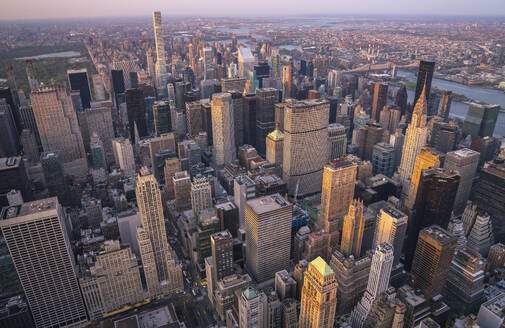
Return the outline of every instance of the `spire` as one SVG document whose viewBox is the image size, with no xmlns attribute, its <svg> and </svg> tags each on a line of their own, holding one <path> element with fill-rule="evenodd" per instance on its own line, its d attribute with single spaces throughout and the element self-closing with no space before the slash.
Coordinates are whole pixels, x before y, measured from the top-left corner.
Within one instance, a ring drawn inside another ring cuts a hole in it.
<svg viewBox="0 0 505 328">
<path fill-rule="evenodd" d="M 415 105 L 412 115 L 412 120 L 411 124 L 413 124 L 418 127 L 422 127 L 426 126 L 427 114 L 428 109 L 426 95 L 426 79 L 422 90 L 422 91 Z"/>
</svg>

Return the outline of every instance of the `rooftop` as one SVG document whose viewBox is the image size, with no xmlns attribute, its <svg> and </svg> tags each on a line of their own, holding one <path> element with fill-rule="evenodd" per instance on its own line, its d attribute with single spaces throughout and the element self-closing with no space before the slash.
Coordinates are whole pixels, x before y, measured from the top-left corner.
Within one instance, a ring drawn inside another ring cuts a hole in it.
<svg viewBox="0 0 505 328">
<path fill-rule="evenodd" d="M 22 157 L 2 157 L 4 158 L 0 158 L 0 171 L 5 170 L 7 170 L 19 167 Z"/>
<path fill-rule="evenodd" d="M 243 295 L 249 300 L 250 300 L 257 297 L 257 293 L 255 289 L 253 287 L 249 286 L 243 291 Z"/>
<path fill-rule="evenodd" d="M 57 205 L 57 198 L 55 197 L 50 198 L 29 202 L 24 203 L 20 205 L 12 206 L 4 208 L 1 213 L 0 220 L 6 220 L 29 215 L 46 211 L 55 210 Z"/>
<path fill-rule="evenodd" d="M 334 272 L 331 268 L 321 257 L 318 257 L 310 263 L 323 277 L 325 277 L 329 275 L 334 274 Z"/>
<path fill-rule="evenodd" d="M 444 229 L 437 225 L 433 225 L 429 227 L 422 230 L 421 233 L 430 237 L 434 239 L 442 244 L 445 244 L 455 240 L 455 237 L 453 236 L 448 232 Z"/>
<path fill-rule="evenodd" d="M 262 197 L 252 199 L 247 201 L 247 205 L 258 215 L 262 214 L 290 206 L 291 204 L 279 194 L 269 195 Z"/>
</svg>

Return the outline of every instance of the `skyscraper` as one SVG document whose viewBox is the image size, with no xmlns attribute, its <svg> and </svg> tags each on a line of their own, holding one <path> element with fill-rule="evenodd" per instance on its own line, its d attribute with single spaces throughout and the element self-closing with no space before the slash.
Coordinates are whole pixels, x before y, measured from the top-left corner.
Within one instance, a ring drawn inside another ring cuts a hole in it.
<svg viewBox="0 0 505 328">
<path fill-rule="evenodd" d="M 309 263 L 308 268 L 304 275 L 303 286 L 301 298 L 301 304 L 298 328 L 330 328 L 334 326 L 334 321 L 337 302 L 337 287 L 338 283 L 335 278 L 335 274 L 329 265 L 320 257 Z"/>
<path fill-rule="evenodd" d="M 162 134 L 168 133 L 172 131 L 171 115 L 169 102 L 165 101 L 156 101 L 153 106 L 154 122 L 155 132 L 156 136 L 160 136 Z"/>
<path fill-rule="evenodd" d="M 284 133 L 279 130 L 279 126 L 276 124 L 275 130 L 268 134 L 266 138 L 266 160 L 273 164 L 278 164 L 276 165 L 282 166 L 283 153 L 283 149 Z"/>
<path fill-rule="evenodd" d="M 72 254 L 70 242 L 66 229 L 63 210 L 56 197 L 4 208 L 0 218 L 0 228 L 7 244 L 13 262 L 24 291 L 30 305 L 30 309 L 36 326 L 45 328 L 69 326 L 83 324 L 87 321 L 87 315 L 75 272 L 74 254 Z"/>
<path fill-rule="evenodd" d="M 219 93 L 213 95 L 212 102 L 212 130 L 214 150 L 214 159 L 215 165 L 220 166 L 231 163 L 236 157 L 234 129 L 234 123 L 231 100 L 231 93 Z"/>
<path fill-rule="evenodd" d="M 212 194 L 210 182 L 205 176 L 199 175 L 194 178 L 191 184 L 191 201 L 193 213 L 196 215 L 201 211 L 205 209 L 212 208 Z"/>
<path fill-rule="evenodd" d="M 374 244 L 376 248 L 383 243 L 388 243 L 393 247 L 394 259 L 394 266 L 396 266 L 399 262 L 404 241 L 407 230 L 408 219 L 407 215 L 392 206 L 388 206 L 380 210 L 379 216 L 374 238 Z"/>
<path fill-rule="evenodd" d="M 229 275 L 233 274 L 233 243 L 232 234 L 227 230 L 212 234 L 210 238 L 211 242 L 212 257 L 214 262 L 214 266 L 216 271 L 215 274 L 216 281 L 220 280 Z"/>
<path fill-rule="evenodd" d="M 352 326 L 354 328 L 359 328 L 363 327 L 372 307 L 374 301 L 382 292 L 386 291 L 389 285 L 389 281 L 394 258 L 393 251 L 393 246 L 390 244 L 385 242 L 378 245 L 372 258 L 370 273 L 367 288 L 363 297 L 351 314 Z"/>
<path fill-rule="evenodd" d="M 14 118 L 11 107 L 9 105 L 5 100 L 0 98 L 0 138 L 2 141 L 0 144 L 0 157 L 8 157 L 17 155 L 19 150 L 19 134 L 21 131 L 18 132 L 16 126 Z"/>
<path fill-rule="evenodd" d="M 416 202 L 420 179 L 422 171 L 427 169 L 440 167 L 441 159 L 442 154 L 434 149 L 429 147 L 423 146 L 420 151 L 416 158 L 410 181 L 410 185 L 408 194 L 404 205 L 407 209 L 412 210 Z"/>
<path fill-rule="evenodd" d="M 79 91 L 82 107 L 83 109 L 90 108 L 91 96 L 87 71 L 85 68 L 77 70 L 67 70 L 67 74 L 70 87 L 71 91 Z"/>
<path fill-rule="evenodd" d="M 118 165 L 123 172 L 124 176 L 132 178 L 136 176 L 136 168 L 135 161 L 132 144 L 129 139 L 121 138 L 113 139 L 112 144 L 113 151 L 116 164 Z"/>
<path fill-rule="evenodd" d="M 463 213 L 465 207 L 470 195 L 471 190 L 479 162 L 480 154 L 477 152 L 466 148 L 465 148 L 447 153 L 444 164 L 444 168 L 453 170 L 459 172 L 460 180 L 453 208 L 455 215 L 459 215 Z"/>
<path fill-rule="evenodd" d="M 365 219 L 363 211 L 363 202 L 358 199 L 353 201 L 350 205 L 347 215 L 344 216 L 342 233 L 341 252 L 346 256 L 352 255 L 356 258 L 360 258 L 365 224 Z"/>
<path fill-rule="evenodd" d="M 443 121 L 447 122 L 449 118 L 450 111 L 452 100 L 452 92 L 450 91 L 443 91 L 441 100 L 440 105 L 438 111 L 438 116 L 442 118 L 444 120 Z"/>
<path fill-rule="evenodd" d="M 259 283 L 274 278 L 275 272 L 288 268 L 290 260 L 291 236 L 292 204 L 278 194 L 275 194 L 249 200 L 246 204 L 245 211 L 245 219 L 246 241 L 246 266 L 248 270 Z"/>
<path fill-rule="evenodd" d="M 265 293 L 251 286 L 244 289 L 240 294 L 238 302 L 239 314 L 239 327 L 250 327 L 267 328 L 267 321 L 266 323 L 267 316 L 267 298 Z"/>
<path fill-rule="evenodd" d="M 163 36 L 162 21 L 161 12 L 155 11 L 153 14 L 153 20 L 155 41 L 156 51 L 156 86 L 159 90 L 166 90 L 166 77 L 167 73 L 166 68 L 166 57 L 165 44 Z M 160 93 L 164 94 L 163 91 Z"/>
<path fill-rule="evenodd" d="M 411 181 L 410 181 L 414 167 L 416 158 L 422 147 L 426 144 L 428 132 L 428 129 L 426 125 L 427 115 L 427 85 L 425 85 L 415 105 L 411 122 L 407 128 L 404 140 L 401 161 L 399 169 L 400 179 L 402 186 L 402 195 L 408 195 Z"/>
<path fill-rule="evenodd" d="M 380 142 L 373 146 L 371 161 L 374 175 L 378 174 L 382 174 L 388 177 L 392 177 L 395 170 L 395 147 L 388 143 Z"/>
<path fill-rule="evenodd" d="M 330 222 L 340 221 L 347 212 L 350 205 L 354 197 L 354 191 L 356 182 L 357 168 L 357 163 L 343 156 L 341 159 L 332 161 L 324 167 L 323 181 L 321 199 L 321 206 L 317 220 L 317 224 L 320 229 L 327 228 L 333 224 Z M 342 226 L 339 222 L 337 225 Z"/>
<path fill-rule="evenodd" d="M 388 84 L 382 83 L 375 83 L 374 86 L 373 100 L 372 107 L 372 111 L 371 118 L 377 122 L 379 122 L 380 114 L 383 109 L 387 104 L 388 90 Z"/>
<path fill-rule="evenodd" d="M 465 120 L 463 124 L 463 133 L 467 135 L 471 135 L 473 137 L 491 137 L 493 136 L 496 123 L 500 109 L 500 105 L 486 105 L 474 103 L 471 103 L 468 110 Z"/>
<path fill-rule="evenodd" d="M 346 128 L 341 124 L 338 123 L 328 124 L 328 135 L 329 155 L 328 159 L 329 161 L 340 158 L 346 154 L 347 145 L 347 141 Z"/>
<path fill-rule="evenodd" d="M 182 275 L 181 268 L 176 265 L 174 255 L 167 241 L 160 190 L 157 182 L 153 175 L 145 167 L 140 170 L 137 181 L 136 195 L 140 219 L 143 228 L 146 233 L 151 244 L 158 281 L 159 285 L 157 291 L 149 290 L 151 295 L 172 293 L 177 289 L 182 287 Z"/>
<path fill-rule="evenodd" d="M 32 92 L 38 89 L 39 85 L 39 79 L 37 71 L 32 59 L 27 59 L 26 62 L 26 70 L 28 81 L 29 87 Z"/>
<path fill-rule="evenodd" d="M 45 152 L 56 151 L 60 151 L 61 158 L 68 175 L 83 176 L 87 175 L 87 164 L 83 141 L 76 114 L 72 105 L 72 101 L 67 89 L 61 85 L 55 85 L 48 87 L 42 87 L 31 93 L 31 101 L 41 139 L 43 149 Z"/>
<path fill-rule="evenodd" d="M 253 71 L 254 69 L 254 65 L 256 64 L 256 60 L 250 49 L 246 47 L 240 47 L 238 50 L 238 59 L 237 57 L 238 65 L 238 73 L 240 78 L 247 78 L 248 76 L 248 71 Z M 241 92 L 244 90 L 237 90 Z"/>
<path fill-rule="evenodd" d="M 256 138 L 255 147 L 260 155 L 266 155 L 266 148 L 265 144 L 267 135 L 275 129 L 275 105 L 279 99 L 279 90 L 272 88 L 265 88 L 263 89 L 257 89 L 256 94 L 258 98 L 256 114 L 256 130 L 255 134 Z"/>
<path fill-rule="evenodd" d="M 434 225 L 422 230 L 419 234 L 417 245 L 411 271 L 411 279 L 413 287 L 421 289 L 425 297 L 429 299 L 441 293 L 444 287 L 456 246 L 457 242 L 456 238 L 450 234 L 444 229 L 436 225 Z"/>
<path fill-rule="evenodd" d="M 292 102 L 285 106 L 284 115 L 284 132 L 285 136 L 284 140 L 283 159 L 283 179 L 287 182 L 288 188 L 288 193 L 291 195 L 303 196 L 319 192 L 322 183 L 323 169 L 328 157 L 327 132 L 329 117 L 329 101 L 318 99 L 316 100 L 307 100 Z"/>
<path fill-rule="evenodd" d="M 144 97 L 143 89 L 136 88 L 138 89 L 127 89 L 125 92 L 125 98 L 127 113 L 128 124 L 128 128 L 130 140 L 134 143 L 138 142 L 140 140 L 135 140 L 135 126 L 137 130 L 139 137 L 146 137 L 148 134 L 146 116 Z"/>
<path fill-rule="evenodd" d="M 418 104 L 417 103 L 420 97 L 421 99 L 422 90 L 426 87 L 425 93 L 426 101 L 428 101 L 430 96 L 431 86 L 433 76 L 435 68 L 435 62 L 421 60 L 419 65 L 419 69 L 417 78 L 416 89 L 415 93 L 414 104 Z"/>
<path fill-rule="evenodd" d="M 191 179 L 189 173 L 186 171 L 181 171 L 175 173 L 172 179 L 174 188 L 175 204 L 176 210 L 181 212 L 190 208 L 191 208 Z"/>
</svg>

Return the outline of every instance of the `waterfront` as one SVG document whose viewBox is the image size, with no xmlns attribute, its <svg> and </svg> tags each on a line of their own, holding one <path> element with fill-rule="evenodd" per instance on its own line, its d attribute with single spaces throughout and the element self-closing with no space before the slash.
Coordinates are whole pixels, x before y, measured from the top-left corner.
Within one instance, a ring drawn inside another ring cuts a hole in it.
<svg viewBox="0 0 505 328">
<path fill-rule="evenodd" d="M 477 102 L 484 102 L 490 104 L 497 104 L 501 106 L 501 108 L 505 108 L 505 93 L 498 90 L 466 85 L 436 78 L 433 78 L 432 87 L 442 90 L 452 91 L 454 93 L 463 95 Z M 469 105 L 466 103 L 453 101 L 451 105 L 451 109 L 450 116 L 464 119 L 468 110 Z M 505 136 L 505 113 L 500 112 L 496 123 L 495 134 L 501 136 Z M 403 78 L 408 81 L 415 82 L 417 78 L 415 74 L 409 71 L 403 70 L 398 70 L 398 76 Z M 414 96 L 414 90 L 408 90 L 409 102 L 413 102 Z"/>
</svg>

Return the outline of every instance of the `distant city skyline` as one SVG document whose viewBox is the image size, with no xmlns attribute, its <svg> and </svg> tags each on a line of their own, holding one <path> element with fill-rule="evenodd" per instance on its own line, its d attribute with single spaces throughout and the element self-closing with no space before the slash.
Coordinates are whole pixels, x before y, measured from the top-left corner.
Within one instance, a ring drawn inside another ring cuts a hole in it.
<svg viewBox="0 0 505 328">
<path fill-rule="evenodd" d="M 326 0 L 314 0 L 308 6 L 306 1 L 298 0 L 278 0 L 274 1 L 258 0 L 246 11 L 233 0 L 216 0 L 211 2 L 200 0 L 193 0 L 177 3 L 177 6 L 172 6 L 161 0 L 149 0 L 141 2 L 130 2 L 126 7 L 124 2 L 117 0 L 104 1 L 92 0 L 84 2 L 64 0 L 50 0 L 42 1 L 27 0 L 19 2 L 12 2 L 2 8 L 0 15 L 0 20 L 39 19 L 76 18 L 109 17 L 122 17 L 145 16 L 149 15 L 155 10 L 161 11 L 163 15 L 172 16 L 186 16 L 190 15 L 203 16 L 266 16 L 324 14 L 328 15 L 351 14 L 406 15 L 441 15 L 482 16 L 505 16 L 505 3 L 501 0 L 482 0 L 477 7 L 473 0 L 448 0 L 444 1 L 428 0 L 421 2 L 410 0 L 406 1 L 394 0 L 383 1 L 363 0 L 356 2 L 349 2 Z"/>
</svg>

